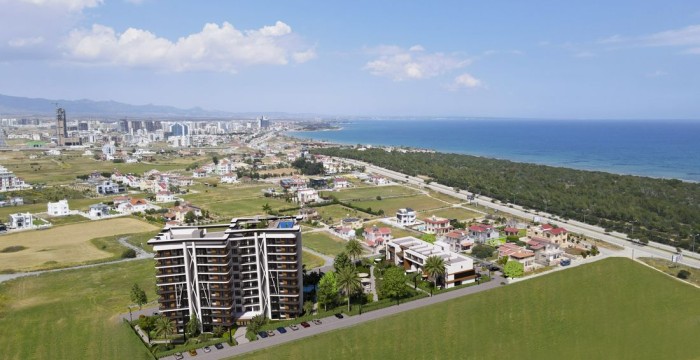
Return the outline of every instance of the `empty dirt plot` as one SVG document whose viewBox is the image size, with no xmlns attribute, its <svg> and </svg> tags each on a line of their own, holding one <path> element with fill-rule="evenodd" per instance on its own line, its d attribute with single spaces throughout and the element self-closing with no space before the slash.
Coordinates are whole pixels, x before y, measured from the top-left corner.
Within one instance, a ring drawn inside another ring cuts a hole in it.
<svg viewBox="0 0 700 360">
<path fill-rule="evenodd" d="M 96 238 L 131 233 L 136 233 L 157 230 L 156 226 L 131 218 L 120 218 L 52 227 L 46 230 L 32 230 L 0 236 L 0 250 L 15 246 L 22 246 L 26 248 L 18 252 L 0 253 L 0 272 L 21 271 L 29 271 L 50 268 L 64 267 L 112 257 L 111 253 L 97 249 L 89 240 Z"/>
</svg>

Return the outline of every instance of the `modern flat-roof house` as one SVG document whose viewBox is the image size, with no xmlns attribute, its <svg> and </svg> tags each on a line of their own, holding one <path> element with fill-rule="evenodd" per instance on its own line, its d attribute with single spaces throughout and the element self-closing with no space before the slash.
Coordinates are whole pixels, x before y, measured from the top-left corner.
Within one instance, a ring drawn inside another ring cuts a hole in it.
<svg viewBox="0 0 700 360">
<path fill-rule="evenodd" d="M 442 247 L 409 236 L 407 237 L 392 239 L 385 242 L 386 255 L 386 259 L 398 266 L 403 267 L 405 271 L 423 271 L 423 267 L 427 258 L 431 256 L 437 256 L 443 259 L 445 264 L 445 272 L 444 279 L 439 280 L 437 284 L 443 284 L 447 288 L 474 282 L 476 278 L 476 273 L 474 268 L 472 259 L 452 252 Z"/>
<path fill-rule="evenodd" d="M 33 215 L 30 213 L 16 213 L 9 215 L 9 228 L 14 229 L 29 229 L 33 227 Z"/>
<path fill-rule="evenodd" d="M 296 193 L 296 197 L 298 202 L 302 204 L 305 204 L 319 201 L 319 197 L 318 192 L 314 189 L 299 189 Z"/>
<path fill-rule="evenodd" d="M 414 210 L 410 208 L 402 208 L 397 210 L 396 216 L 396 220 L 398 224 L 405 226 L 410 226 L 416 224 L 416 214 Z"/>
<path fill-rule="evenodd" d="M 96 204 L 90 205 L 89 210 L 89 216 L 92 217 L 97 217 L 95 218 L 102 217 L 110 214 L 110 208 L 108 205 L 101 203 Z"/>
<path fill-rule="evenodd" d="M 47 202 L 47 211 L 48 215 L 53 216 L 65 216 L 70 214 L 70 211 L 68 201 L 66 199 L 56 202 Z"/>
<path fill-rule="evenodd" d="M 301 314 L 303 301 L 301 230 L 294 217 L 256 217 L 252 218 L 233 218 L 230 224 L 198 226 L 176 226 L 164 229 L 147 243 L 154 246 L 156 265 L 156 284 L 161 313 L 175 322 L 178 333 L 182 333 L 190 318 L 195 317 L 199 320 L 202 331 L 211 331 L 216 326 L 230 327 L 236 324 L 247 324 L 256 314 L 277 320 L 293 318 Z"/>
<path fill-rule="evenodd" d="M 14 173 L 3 166 L 0 166 L 0 192 L 8 191 L 21 190 L 31 188 L 31 186 L 26 184 L 22 179 L 15 176 Z"/>
<path fill-rule="evenodd" d="M 107 195 L 108 194 L 113 194 L 122 193 L 126 190 L 124 186 L 114 182 L 110 181 L 105 181 L 100 184 L 96 185 L 96 192 L 99 194 Z"/>
</svg>

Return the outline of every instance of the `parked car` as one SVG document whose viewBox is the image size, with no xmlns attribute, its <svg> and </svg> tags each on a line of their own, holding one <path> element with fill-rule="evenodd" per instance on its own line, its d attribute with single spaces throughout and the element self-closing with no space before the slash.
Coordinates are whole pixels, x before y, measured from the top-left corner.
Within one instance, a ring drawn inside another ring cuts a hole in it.
<svg viewBox="0 0 700 360">
<path fill-rule="evenodd" d="M 215 346 L 215 348 L 219 350 L 223 349 L 224 347 L 222 343 L 217 343 L 213 345 Z"/>
<path fill-rule="evenodd" d="M 320 325 L 322 324 L 321 320 L 317 319 L 315 319 L 311 321 L 316 325 Z"/>
<path fill-rule="evenodd" d="M 300 325 L 305 328 L 311 327 L 310 326 L 310 324 L 309 323 L 304 321 L 305 322 L 301 322 Z"/>
<path fill-rule="evenodd" d="M 560 265 L 563 266 L 569 266 L 571 264 L 571 260 L 569 259 L 563 259 L 560 261 Z"/>
<path fill-rule="evenodd" d="M 176 352 L 174 355 L 174 356 L 176 360 L 180 360 L 184 359 L 184 357 L 182 353 L 180 352 Z"/>
<path fill-rule="evenodd" d="M 489 268 L 490 271 L 499 271 L 501 270 L 498 266 L 494 265 L 491 265 Z"/>
<path fill-rule="evenodd" d="M 300 328 L 295 324 L 291 325 L 290 324 L 290 329 L 293 329 L 291 330 L 296 331 Z"/>
<path fill-rule="evenodd" d="M 258 334 L 260 338 L 266 338 L 268 337 L 267 332 L 263 331 L 260 331 Z"/>
<path fill-rule="evenodd" d="M 274 330 L 268 330 L 267 333 L 268 336 L 273 336 L 275 335 Z"/>
<path fill-rule="evenodd" d="M 277 330 L 280 334 L 283 334 L 287 332 L 287 330 L 283 327 L 278 327 Z"/>
<path fill-rule="evenodd" d="M 192 349 L 188 351 L 189 355 L 192 356 L 197 356 L 198 353 L 197 352 L 195 349 Z"/>
<path fill-rule="evenodd" d="M 205 346 L 203 349 L 204 352 L 207 353 L 211 352 L 211 348 L 209 346 Z"/>
<path fill-rule="evenodd" d="M 344 317 L 341 313 L 337 313 L 333 315 L 335 316 L 335 317 L 339 319 L 342 319 Z"/>
</svg>

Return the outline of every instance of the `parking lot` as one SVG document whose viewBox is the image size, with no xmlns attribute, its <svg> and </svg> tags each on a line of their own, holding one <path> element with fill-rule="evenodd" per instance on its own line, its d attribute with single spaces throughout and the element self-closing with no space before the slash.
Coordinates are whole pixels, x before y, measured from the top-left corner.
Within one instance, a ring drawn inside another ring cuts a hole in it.
<svg viewBox="0 0 700 360">
<path fill-rule="evenodd" d="M 307 321 L 308 327 L 300 325 L 296 325 L 297 329 L 295 331 L 291 326 L 283 327 L 283 333 L 276 329 L 271 331 L 273 335 L 266 335 L 264 338 L 258 333 L 258 339 L 255 343 L 264 347 L 271 346 L 280 343 L 302 338 L 308 336 L 310 332 L 316 334 L 324 331 L 328 328 L 337 328 L 338 323 L 348 319 L 344 314 L 342 319 L 332 316 L 318 319 L 321 323 L 315 323 L 312 321 Z M 235 349 L 226 343 L 222 343 L 222 349 L 218 349 L 210 345 L 210 351 L 206 352 L 201 348 L 196 350 L 196 355 L 191 355 L 187 352 L 182 353 L 182 359 L 190 359 L 215 360 L 236 355 Z M 174 355 L 163 358 L 176 360 L 178 358 Z"/>
</svg>

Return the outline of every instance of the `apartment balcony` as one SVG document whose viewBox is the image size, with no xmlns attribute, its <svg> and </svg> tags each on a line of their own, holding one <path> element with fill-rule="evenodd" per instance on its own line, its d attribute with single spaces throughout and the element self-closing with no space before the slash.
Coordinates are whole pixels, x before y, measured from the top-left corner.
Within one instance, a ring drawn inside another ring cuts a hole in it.
<svg viewBox="0 0 700 360">
<path fill-rule="evenodd" d="M 230 251 L 228 249 L 222 248 L 212 248 L 208 249 L 201 249 L 197 250 L 196 255 L 199 256 L 221 256 L 228 255 Z"/>
<path fill-rule="evenodd" d="M 176 258 L 174 259 L 164 259 L 156 260 L 156 265 L 155 263 L 156 268 L 174 266 L 183 266 L 185 261 L 180 258 Z"/>
<path fill-rule="evenodd" d="M 228 309 L 232 308 L 233 304 L 231 301 L 222 301 L 216 300 L 218 301 L 212 301 L 211 303 L 211 307 L 222 308 Z"/>
<path fill-rule="evenodd" d="M 271 262 L 291 262 L 296 263 L 297 261 L 297 257 L 295 256 L 268 256 L 268 261 Z"/>
<path fill-rule="evenodd" d="M 298 287 L 298 282 L 294 281 L 280 281 L 278 285 L 281 287 L 287 287 L 287 288 L 291 287 L 293 288 Z"/>
<path fill-rule="evenodd" d="M 163 311 L 180 310 L 187 309 L 188 307 L 187 303 L 188 302 L 184 301 L 182 302 L 179 308 L 175 302 L 162 304 L 159 306 L 159 310 Z"/>
<path fill-rule="evenodd" d="M 164 275 L 157 278 L 156 281 L 158 285 L 169 284 L 179 283 L 183 283 L 186 282 L 186 278 L 184 275 L 180 276 L 168 276 Z"/>
<path fill-rule="evenodd" d="M 211 286 L 210 284 L 210 289 L 213 290 L 217 291 L 230 292 L 232 289 L 233 288 L 229 285 L 216 284 L 212 284 Z"/>
<path fill-rule="evenodd" d="M 175 257 L 182 257 L 183 255 L 181 250 L 168 250 L 164 251 L 158 251 L 155 255 L 154 257 L 156 260 L 161 259 Z"/>
<path fill-rule="evenodd" d="M 161 295 L 173 293 L 176 291 L 174 286 L 164 286 L 162 287 L 158 287 L 157 294 L 157 295 Z"/>
<path fill-rule="evenodd" d="M 172 268 L 160 269 L 156 271 L 156 276 L 165 276 L 184 275 L 185 271 L 184 267 L 180 267 L 182 268 Z"/>
</svg>

